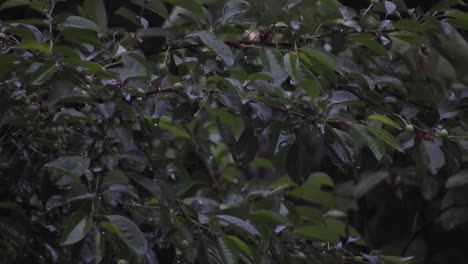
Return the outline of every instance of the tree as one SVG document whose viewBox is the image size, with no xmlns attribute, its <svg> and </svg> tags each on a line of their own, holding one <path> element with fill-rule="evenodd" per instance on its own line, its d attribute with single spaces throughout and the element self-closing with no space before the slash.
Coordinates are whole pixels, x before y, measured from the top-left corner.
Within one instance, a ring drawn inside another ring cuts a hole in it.
<svg viewBox="0 0 468 264">
<path fill-rule="evenodd" d="M 468 14 L 460 11 L 460 1 L 441 1 L 428 9 L 408 8 L 403 1 L 372 1 L 364 7 L 355 9 L 334 0 L 190 1 L 161 0 L 132 1 L 110 12 L 110 1 L 9 0 L 0 5 L 4 19 L 0 26 L 0 260 L 5 263 L 446 263 L 465 259 L 468 215 L 467 126 L 467 75 L 468 45 L 464 37 L 468 28 Z M 111 22 L 110 15 L 128 20 Z M 159 17 L 168 20 L 162 26 Z"/>
</svg>

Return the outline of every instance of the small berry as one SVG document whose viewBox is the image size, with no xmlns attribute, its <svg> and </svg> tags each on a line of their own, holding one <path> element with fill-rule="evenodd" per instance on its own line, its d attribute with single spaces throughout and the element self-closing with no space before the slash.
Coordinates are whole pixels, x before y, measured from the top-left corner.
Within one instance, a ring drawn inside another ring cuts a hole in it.
<svg viewBox="0 0 468 264">
<path fill-rule="evenodd" d="M 409 133 L 413 133 L 414 131 L 414 126 L 412 125 L 406 125 L 405 130 L 405 131 Z"/>
<path fill-rule="evenodd" d="M 167 65 L 163 63 L 160 63 L 162 64 L 158 64 L 160 65 L 158 66 L 161 72 L 162 71 L 166 71 L 167 69 Z"/>
<path fill-rule="evenodd" d="M 175 89 L 179 89 L 183 88 L 183 84 L 181 82 L 177 82 L 173 84 L 173 88 Z"/>
<path fill-rule="evenodd" d="M 445 129 L 443 129 L 439 131 L 439 135 L 442 137 L 447 137 L 448 135 L 448 131 Z"/>
<path fill-rule="evenodd" d="M 187 240 L 182 240 L 180 243 L 180 247 L 184 249 L 188 248 L 189 246 L 189 244 Z"/>
</svg>

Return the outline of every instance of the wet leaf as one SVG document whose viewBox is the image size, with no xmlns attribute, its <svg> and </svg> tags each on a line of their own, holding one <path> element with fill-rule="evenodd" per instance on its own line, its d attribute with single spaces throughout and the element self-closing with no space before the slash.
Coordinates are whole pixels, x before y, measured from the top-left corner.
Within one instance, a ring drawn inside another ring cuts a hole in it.
<svg viewBox="0 0 468 264">
<path fill-rule="evenodd" d="M 148 244 L 146 239 L 144 235 L 136 224 L 132 221 L 122 216 L 118 215 L 107 215 L 106 217 L 110 223 L 114 226 L 117 231 L 117 235 L 124 241 L 126 245 L 130 248 L 139 256 L 145 255 L 148 249 Z"/>
<path fill-rule="evenodd" d="M 220 57 L 228 67 L 232 67 L 234 64 L 234 55 L 229 47 L 222 41 L 216 38 L 216 36 L 211 33 L 204 31 L 200 31 L 188 35 L 187 37 L 198 37 L 203 43 Z"/>
<path fill-rule="evenodd" d="M 445 188 L 453 188 L 466 185 L 467 183 L 468 185 L 468 170 L 462 170 L 454 175 L 450 176 L 447 181 L 445 186 L 447 187 Z"/>
<path fill-rule="evenodd" d="M 242 229 L 248 233 L 254 236 L 256 235 L 260 235 L 260 234 L 256 228 L 253 225 L 242 219 L 234 216 L 226 215 L 216 215 L 217 218 L 228 223 L 236 226 Z"/>
<path fill-rule="evenodd" d="M 70 177 L 74 180 L 79 181 L 79 177 L 83 175 L 91 164 L 91 160 L 87 157 L 79 156 L 63 156 L 45 164 L 44 167 L 53 170 L 55 170 L 66 175 Z"/>
<path fill-rule="evenodd" d="M 92 222 L 91 218 L 87 216 L 83 216 L 79 214 L 74 214 L 69 218 L 65 224 L 65 228 L 63 237 L 60 244 L 63 246 L 71 245 L 77 243 L 83 239 L 87 234 L 92 226 Z"/>
<path fill-rule="evenodd" d="M 421 154 L 422 160 L 431 174 L 436 175 L 439 170 L 440 169 L 444 166 L 445 162 L 445 158 L 444 154 L 437 143 L 436 142 L 426 141 L 422 141 L 419 146 L 419 150 Z"/>
<path fill-rule="evenodd" d="M 376 121 L 390 126 L 398 129 L 401 130 L 401 126 L 397 123 L 384 115 L 374 114 L 369 116 L 368 115 L 368 120 Z"/>
<path fill-rule="evenodd" d="M 378 171 L 376 172 L 367 173 L 363 176 L 365 177 L 359 181 L 354 190 L 354 197 L 358 199 L 362 197 L 368 193 L 379 184 L 383 181 L 389 177 L 389 175 L 388 171 Z"/>
</svg>

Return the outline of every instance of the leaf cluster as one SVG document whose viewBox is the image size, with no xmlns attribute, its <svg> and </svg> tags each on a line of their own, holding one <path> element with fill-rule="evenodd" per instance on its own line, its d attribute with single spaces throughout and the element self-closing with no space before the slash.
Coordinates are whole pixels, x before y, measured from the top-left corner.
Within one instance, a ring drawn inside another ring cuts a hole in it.
<svg viewBox="0 0 468 264">
<path fill-rule="evenodd" d="M 83 0 L 75 10 L 56 0 L 9 1 L 0 4 L 0 13 L 33 10 L 30 17 L 19 16 L 0 22 L 0 262 L 12 263 L 445 263 L 462 259 L 466 251 L 468 160 L 468 91 L 468 44 L 465 39 L 468 28 L 468 14 L 454 7 L 457 1 L 442 1 L 427 12 L 408 8 L 403 1 L 370 1 L 368 8 L 356 10 L 333 0 L 244 0 L 220 1 L 170 0 L 129 1 L 139 12 L 123 6 L 114 13 L 135 27 L 134 33 L 115 26 L 107 19 L 108 0 Z M 148 13 L 166 18 L 164 25 L 153 25 Z M 170 15 L 167 6 L 175 7 Z"/>
</svg>

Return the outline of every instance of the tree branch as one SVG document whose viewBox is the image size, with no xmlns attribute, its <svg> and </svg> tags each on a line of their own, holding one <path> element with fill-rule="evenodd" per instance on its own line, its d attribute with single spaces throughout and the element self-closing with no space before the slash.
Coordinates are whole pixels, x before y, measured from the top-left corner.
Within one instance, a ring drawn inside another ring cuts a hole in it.
<svg viewBox="0 0 468 264">
<path fill-rule="evenodd" d="M 271 48 L 293 48 L 296 42 L 282 41 L 276 42 L 272 42 L 257 40 L 237 39 L 239 40 L 224 40 L 224 44 L 235 47 L 251 47 L 258 48 L 262 47 Z M 376 34 L 385 34 L 402 31 L 399 29 L 374 29 L 372 30 L 365 30 L 359 31 L 355 30 L 342 33 L 345 35 L 353 35 L 365 33 Z M 173 50 L 184 49 L 195 49 L 200 47 L 204 47 L 204 44 L 198 43 L 183 43 L 179 45 L 172 45 L 167 49 L 163 49 L 155 51 L 155 53 L 165 52 Z M 313 34 L 315 35 L 305 36 L 301 37 L 296 43 L 302 43 L 309 44 L 314 41 L 319 39 L 328 38 L 333 36 L 333 34 Z"/>
</svg>

